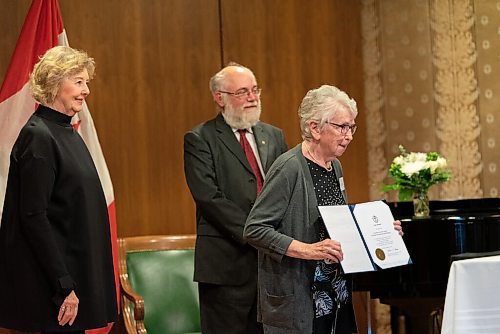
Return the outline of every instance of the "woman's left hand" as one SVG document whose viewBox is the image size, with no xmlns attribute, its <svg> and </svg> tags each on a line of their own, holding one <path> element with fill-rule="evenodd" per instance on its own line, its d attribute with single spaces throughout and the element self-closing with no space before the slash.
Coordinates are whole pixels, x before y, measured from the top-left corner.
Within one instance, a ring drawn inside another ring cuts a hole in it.
<svg viewBox="0 0 500 334">
<path fill-rule="evenodd" d="M 79 300 L 76 295 L 74 291 L 71 291 L 69 295 L 65 299 L 62 304 L 59 310 L 58 317 L 59 326 L 63 326 L 67 324 L 71 326 L 74 322 L 78 313 L 78 308 Z"/>
<path fill-rule="evenodd" d="M 398 220 L 397 220 L 393 222 L 394 226 L 394 229 L 397 230 L 400 235 L 401 236 L 405 235 L 404 234 L 401 224 L 402 223 Z"/>
</svg>

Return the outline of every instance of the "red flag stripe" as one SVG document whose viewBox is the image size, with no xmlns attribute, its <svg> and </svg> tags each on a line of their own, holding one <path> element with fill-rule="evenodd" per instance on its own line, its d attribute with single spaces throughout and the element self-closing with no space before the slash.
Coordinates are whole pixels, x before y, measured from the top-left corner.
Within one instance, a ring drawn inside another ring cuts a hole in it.
<svg viewBox="0 0 500 334">
<path fill-rule="evenodd" d="M 0 103 L 13 95 L 20 90 L 28 81 L 30 72 L 34 65 L 38 60 L 40 56 L 44 54 L 46 50 L 54 46 L 58 45 L 58 35 L 63 32 L 63 26 L 59 6 L 57 1 L 48 1 L 44 4 L 44 0 L 33 0 L 32 4 L 29 10 L 26 18 L 12 58 L 7 71 L 0 93 Z"/>
</svg>

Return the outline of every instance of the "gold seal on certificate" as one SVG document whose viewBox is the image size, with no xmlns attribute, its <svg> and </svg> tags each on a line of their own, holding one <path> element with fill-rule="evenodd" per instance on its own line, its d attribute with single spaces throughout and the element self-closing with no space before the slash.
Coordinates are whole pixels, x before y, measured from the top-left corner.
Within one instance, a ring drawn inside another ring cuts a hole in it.
<svg viewBox="0 0 500 334">
<path fill-rule="evenodd" d="M 377 248 L 375 251 L 375 253 L 378 259 L 382 260 L 381 261 L 385 260 L 385 253 L 381 248 Z"/>
<path fill-rule="evenodd" d="M 348 205 L 318 206 L 329 235 L 335 237 L 342 245 L 343 258 L 340 263 L 345 273 L 353 273 L 380 270 L 410 264 L 411 259 L 403 240 L 394 226 L 394 218 L 388 205 L 381 201 L 375 201 Z"/>
</svg>

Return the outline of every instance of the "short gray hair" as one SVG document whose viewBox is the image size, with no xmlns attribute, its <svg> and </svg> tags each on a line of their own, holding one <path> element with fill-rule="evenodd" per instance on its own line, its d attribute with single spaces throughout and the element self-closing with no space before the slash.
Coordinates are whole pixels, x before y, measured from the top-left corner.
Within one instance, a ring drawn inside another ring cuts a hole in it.
<svg viewBox="0 0 500 334">
<path fill-rule="evenodd" d="M 211 92 L 214 93 L 219 90 L 220 90 L 225 77 L 227 73 L 227 68 L 230 67 L 239 67 L 243 68 L 247 70 L 253 74 L 251 70 L 246 67 L 235 62 L 231 61 L 223 68 L 213 76 L 211 78 L 209 82 L 209 87 Z"/>
<path fill-rule="evenodd" d="M 343 91 L 334 86 L 328 85 L 323 85 L 320 87 L 315 89 L 309 90 L 303 99 L 299 108 L 298 113 L 300 120 L 301 135 L 304 140 L 308 140 L 312 138 L 308 124 L 312 121 L 315 121 L 319 123 L 320 130 L 332 116 L 336 114 L 340 106 L 347 108 L 355 118 L 358 112 L 355 100 L 351 98 Z"/>
</svg>

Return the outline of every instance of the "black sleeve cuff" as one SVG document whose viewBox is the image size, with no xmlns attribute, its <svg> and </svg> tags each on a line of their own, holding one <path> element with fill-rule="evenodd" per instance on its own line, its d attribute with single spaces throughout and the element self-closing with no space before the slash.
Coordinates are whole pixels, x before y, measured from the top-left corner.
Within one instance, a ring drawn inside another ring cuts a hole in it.
<svg viewBox="0 0 500 334">
<path fill-rule="evenodd" d="M 62 277 L 57 280 L 57 290 L 55 294 L 52 299 L 55 304 L 59 307 L 63 302 L 65 298 L 69 295 L 70 292 L 76 288 L 76 284 L 70 275 L 67 275 Z"/>
</svg>

